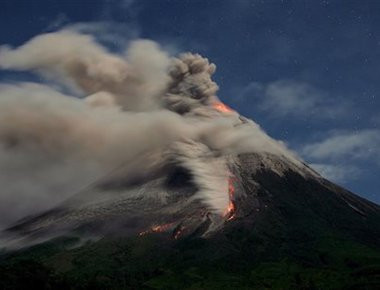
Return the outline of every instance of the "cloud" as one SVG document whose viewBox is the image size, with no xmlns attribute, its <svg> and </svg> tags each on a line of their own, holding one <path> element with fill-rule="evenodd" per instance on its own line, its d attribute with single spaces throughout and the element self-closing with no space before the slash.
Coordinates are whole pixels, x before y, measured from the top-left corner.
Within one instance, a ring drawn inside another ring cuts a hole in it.
<svg viewBox="0 0 380 290">
<path fill-rule="evenodd" d="M 134 4 L 135 6 L 136 2 L 135 0 L 120 0 L 120 7 L 124 9 L 130 9 Z"/>
<path fill-rule="evenodd" d="M 318 172 L 325 178 L 335 182 L 344 182 L 356 179 L 361 173 L 360 169 L 354 166 L 347 165 L 325 164 L 317 163 L 313 163 L 309 165 Z"/>
<path fill-rule="evenodd" d="M 141 34 L 140 29 L 134 22 L 114 22 L 111 17 L 110 19 L 102 21 L 92 22 L 87 22 L 71 23 L 63 27 L 63 29 L 77 33 L 90 35 L 96 39 L 100 43 L 106 45 L 114 50 L 118 52 L 123 52 L 128 45 L 130 41 L 139 38 L 140 34 Z"/>
<path fill-rule="evenodd" d="M 143 1 L 129 0 L 108 0 L 103 2 L 101 7 L 100 16 L 101 18 L 107 21 L 114 21 L 114 19 L 122 19 L 124 23 L 128 21 L 128 24 L 134 24 L 137 18 L 143 7 Z"/>
<path fill-rule="evenodd" d="M 59 13 L 54 19 L 53 21 L 49 23 L 45 29 L 45 31 L 53 31 L 58 29 L 69 22 L 70 20 L 67 15 L 63 13 Z"/>
<path fill-rule="evenodd" d="M 239 103 L 253 99 L 256 101 L 257 109 L 264 112 L 270 113 L 269 116 L 278 118 L 291 117 L 297 118 L 311 115 L 317 119 L 332 118 L 345 115 L 350 110 L 347 102 L 343 103 L 337 98 L 333 98 L 325 92 L 316 88 L 308 83 L 291 80 L 278 80 L 273 82 L 265 83 L 252 82 L 239 92 L 237 99 Z"/>
<path fill-rule="evenodd" d="M 306 145 L 302 149 L 302 154 L 314 159 L 331 159 L 335 160 L 348 159 L 371 160 L 375 160 L 380 163 L 380 130 L 374 129 L 367 129 L 355 132 L 335 132 L 325 139 Z"/>
<path fill-rule="evenodd" d="M 337 182 L 346 182 L 355 180 L 363 174 L 370 164 L 374 164 L 375 167 L 380 165 L 380 130 L 374 129 L 366 129 L 359 131 L 333 131 L 327 134 L 327 137 L 318 141 L 305 144 L 297 150 L 303 158 L 310 162 L 312 167 L 324 177 Z"/>
</svg>

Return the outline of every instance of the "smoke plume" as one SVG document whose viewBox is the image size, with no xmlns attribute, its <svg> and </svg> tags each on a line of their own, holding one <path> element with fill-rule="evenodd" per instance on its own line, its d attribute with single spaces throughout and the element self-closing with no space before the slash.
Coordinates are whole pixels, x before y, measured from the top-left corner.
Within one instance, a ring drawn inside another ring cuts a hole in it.
<svg viewBox="0 0 380 290">
<path fill-rule="evenodd" d="M 173 159 L 191 173 L 200 190 L 196 195 L 213 210 L 220 213 L 228 206 L 227 171 L 224 156 L 246 152 L 269 152 L 275 154 L 289 154 L 283 146 L 269 138 L 254 122 L 241 118 L 235 111 L 221 112 L 213 106 L 220 101 L 216 96 L 218 88 L 211 78 L 216 66 L 200 55 L 187 53 L 172 57 L 151 40 L 136 40 L 131 42 L 123 55 L 113 54 L 96 42 L 93 37 L 65 30 L 58 32 L 39 35 L 17 48 L 6 46 L 0 47 L 0 69 L 30 71 L 42 76 L 47 84 L 27 83 L 0 84 L 0 180 L 2 187 L 0 194 L 0 226 L 4 226 L 24 216 L 50 208 L 116 168 L 123 168 L 114 173 L 125 179 L 143 178 L 162 168 Z M 62 86 L 69 93 L 61 93 Z"/>
</svg>

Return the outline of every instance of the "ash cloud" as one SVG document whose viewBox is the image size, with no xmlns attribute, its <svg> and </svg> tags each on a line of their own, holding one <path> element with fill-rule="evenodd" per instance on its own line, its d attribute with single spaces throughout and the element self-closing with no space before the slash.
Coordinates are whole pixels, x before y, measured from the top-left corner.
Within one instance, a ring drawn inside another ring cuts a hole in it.
<svg viewBox="0 0 380 290">
<path fill-rule="evenodd" d="M 4 69 L 23 70 L 32 70 L 47 78 L 52 78 L 56 81 L 61 82 L 86 95 L 94 94 L 100 92 L 108 92 L 113 95 L 117 103 L 126 110 L 137 111 L 144 111 L 159 107 L 157 96 L 163 94 L 169 80 L 167 73 L 170 62 L 169 56 L 159 48 L 158 44 L 148 40 L 137 40 L 132 42 L 124 55 L 113 55 L 95 41 L 92 36 L 64 30 L 59 32 L 43 34 L 35 37 L 18 48 L 14 49 L 4 45 L 0 51 L 0 67 Z"/>
<path fill-rule="evenodd" d="M 33 213 L 51 206 L 61 201 L 114 168 L 123 165 L 123 172 L 118 173 L 127 176 L 143 174 L 155 165 L 147 162 L 149 153 L 163 151 L 174 141 L 187 137 L 196 138 L 199 129 L 190 126 L 179 116 L 169 111 L 157 111 L 148 113 L 125 113 L 114 107 L 91 107 L 81 100 L 63 95 L 44 86 L 32 84 L 21 84 L 17 85 L 0 85 L 0 180 L 2 187 L 0 198 L 0 207 L 2 215 L 2 222 L 15 219 L 27 213 Z"/>
<path fill-rule="evenodd" d="M 0 180 L 2 187 L 0 194 L 0 226 L 5 226 L 24 216 L 45 210 L 68 198 L 84 187 L 111 172 L 126 180 L 151 174 L 173 160 L 185 167 L 192 173 L 200 189 L 196 197 L 208 204 L 211 210 L 222 213 L 228 204 L 226 155 L 248 152 L 266 152 L 282 155 L 291 155 L 283 145 L 271 139 L 252 121 L 243 119 L 235 112 L 224 113 L 214 109 L 213 104 L 219 101 L 216 95 L 218 87 L 211 78 L 216 66 L 200 55 L 188 53 L 173 57 L 161 49 L 157 43 L 149 40 L 136 40 L 131 42 L 124 54 L 118 55 L 110 53 L 90 36 L 71 31 L 66 30 L 37 36 L 16 49 L 6 46 L 0 47 L 0 68 L 10 70 L 25 70 L 32 71 L 44 77 L 48 83 L 60 83 L 72 94 L 63 94 L 52 86 L 33 83 L 0 84 Z"/>
</svg>

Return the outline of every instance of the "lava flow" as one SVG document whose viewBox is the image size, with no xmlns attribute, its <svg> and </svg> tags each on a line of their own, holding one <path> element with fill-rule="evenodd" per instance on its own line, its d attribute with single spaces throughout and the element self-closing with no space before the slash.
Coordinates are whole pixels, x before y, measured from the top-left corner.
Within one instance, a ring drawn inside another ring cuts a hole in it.
<svg viewBox="0 0 380 290">
<path fill-rule="evenodd" d="M 145 231 L 139 233 L 139 236 L 142 236 L 153 233 L 159 233 L 168 232 L 173 229 L 173 228 L 175 224 L 173 221 L 173 223 L 169 223 L 160 225 L 155 225 L 153 226 L 149 229 Z M 177 227 L 176 227 L 173 232 L 172 237 L 177 240 L 177 238 L 178 240 L 185 229 L 185 227 L 181 225 Z"/>
<path fill-rule="evenodd" d="M 156 225 L 152 226 L 150 229 L 139 233 L 139 236 L 142 236 L 151 233 L 158 233 L 165 232 L 169 230 L 173 227 L 174 223 L 166 223 L 168 224 Z"/>
<path fill-rule="evenodd" d="M 227 216 L 227 221 L 232 220 L 234 217 L 235 219 L 236 207 L 234 201 L 235 188 L 233 183 L 234 181 L 232 177 L 229 177 L 228 182 L 228 186 L 229 202 L 225 215 L 226 218 Z"/>
<path fill-rule="evenodd" d="M 234 197 L 235 191 L 232 177 L 230 177 L 229 176 L 228 183 L 229 204 L 224 215 L 226 218 L 227 216 L 227 222 L 235 217 L 236 208 L 234 202 Z M 234 111 L 229 107 L 223 103 L 219 101 L 215 101 L 212 105 L 215 109 L 221 112 L 226 113 L 230 113 Z"/>
<path fill-rule="evenodd" d="M 224 113 L 230 113 L 234 111 L 229 107 L 223 103 L 219 101 L 215 101 L 217 102 L 214 102 L 212 106 L 217 110 Z"/>
</svg>

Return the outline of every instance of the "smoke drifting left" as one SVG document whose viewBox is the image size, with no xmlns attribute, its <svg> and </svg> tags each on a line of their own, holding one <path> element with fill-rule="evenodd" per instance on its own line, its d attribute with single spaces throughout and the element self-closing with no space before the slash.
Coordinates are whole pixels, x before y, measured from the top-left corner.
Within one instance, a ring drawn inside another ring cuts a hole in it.
<svg viewBox="0 0 380 290">
<path fill-rule="evenodd" d="M 227 155 L 245 152 L 266 152 L 289 155 L 288 151 L 280 144 L 269 137 L 253 122 L 243 118 L 220 102 L 216 96 L 218 88 L 211 78 L 216 66 L 197 54 L 185 53 L 175 57 L 169 56 L 157 43 L 147 40 L 133 40 L 122 56 L 113 54 L 96 42 L 92 36 L 66 30 L 36 36 L 18 48 L 0 47 L 0 68 L 5 70 L 32 71 L 44 79 L 44 83 L 0 83 L 0 182 L 2 186 L 0 194 L 0 226 L 6 226 L 25 216 L 50 208 L 103 176 L 111 174 L 125 180 L 150 178 L 154 172 L 172 164 L 183 166 L 191 173 L 199 190 L 197 197 L 203 200 L 211 210 L 223 214 L 231 205 L 229 195 L 229 175 L 225 160 Z"/>
</svg>

